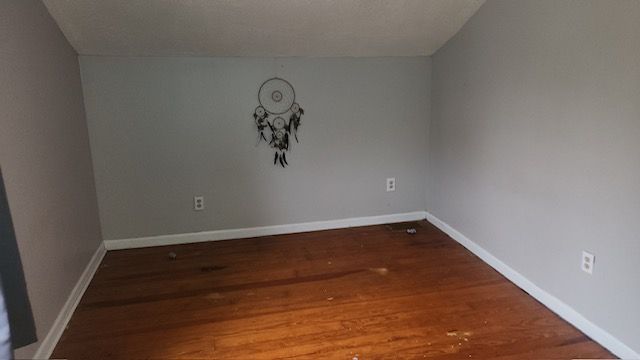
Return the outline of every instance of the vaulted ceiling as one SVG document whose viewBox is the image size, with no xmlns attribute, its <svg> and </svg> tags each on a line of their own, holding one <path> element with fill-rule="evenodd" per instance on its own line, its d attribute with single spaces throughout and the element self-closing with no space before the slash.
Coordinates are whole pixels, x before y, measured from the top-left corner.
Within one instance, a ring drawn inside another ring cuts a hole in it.
<svg viewBox="0 0 640 360">
<path fill-rule="evenodd" d="M 42 0 L 74 48 L 82 55 L 148 56 L 404 56 L 430 55 L 451 38 L 482 4 L 485 0 Z"/>
</svg>

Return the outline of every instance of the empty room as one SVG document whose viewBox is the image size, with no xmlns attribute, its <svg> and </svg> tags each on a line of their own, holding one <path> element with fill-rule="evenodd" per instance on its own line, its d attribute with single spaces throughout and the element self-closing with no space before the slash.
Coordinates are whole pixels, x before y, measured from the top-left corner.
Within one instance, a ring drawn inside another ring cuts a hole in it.
<svg viewBox="0 0 640 360">
<path fill-rule="evenodd" d="M 640 359 L 640 21 L 640 0 L 0 0 L 0 359 Z"/>
</svg>

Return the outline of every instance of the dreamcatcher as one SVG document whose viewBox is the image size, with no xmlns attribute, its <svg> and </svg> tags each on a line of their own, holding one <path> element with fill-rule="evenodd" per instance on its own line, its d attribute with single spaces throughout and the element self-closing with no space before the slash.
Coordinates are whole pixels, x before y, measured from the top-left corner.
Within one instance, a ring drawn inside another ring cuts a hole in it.
<svg viewBox="0 0 640 360">
<path fill-rule="evenodd" d="M 297 131 L 301 124 L 301 117 L 305 112 L 295 101 L 295 93 L 293 88 L 290 83 L 283 79 L 279 78 L 271 78 L 263 83 L 260 88 L 258 95 L 259 105 L 255 110 L 253 115 L 259 132 L 258 142 L 263 140 L 276 150 L 274 156 L 274 165 L 280 165 L 284 167 L 288 165 L 286 153 L 289 149 L 292 136 L 298 142 Z"/>
</svg>

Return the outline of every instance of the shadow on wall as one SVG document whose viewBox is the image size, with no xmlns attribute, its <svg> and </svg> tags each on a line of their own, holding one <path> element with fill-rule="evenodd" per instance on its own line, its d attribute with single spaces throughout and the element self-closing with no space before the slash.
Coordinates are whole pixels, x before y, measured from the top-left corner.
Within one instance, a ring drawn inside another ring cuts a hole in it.
<svg viewBox="0 0 640 360">
<path fill-rule="evenodd" d="M 0 171 L 0 283 L 5 299 L 7 309 L 13 347 L 18 348 L 33 343 L 37 341 L 35 325 L 27 292 L 25 280 L 14 230 L 10 213 L 1 170 Z"/>
</svg>

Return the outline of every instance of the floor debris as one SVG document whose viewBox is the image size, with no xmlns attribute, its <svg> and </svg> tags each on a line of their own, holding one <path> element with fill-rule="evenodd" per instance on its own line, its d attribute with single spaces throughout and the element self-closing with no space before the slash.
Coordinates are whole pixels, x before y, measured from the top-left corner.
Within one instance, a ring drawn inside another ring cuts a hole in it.
<svg viewBox="0 0 640 360">
<path fill-rule="evenodd" d="M 466 342 L 470 341 L 468 337 L 473 333 L 466 331 L 450 330 L 445 334 L 449 337 L 456 337 L 458 341 L 457 347 L 461 347 L 463 345 L 463 341 Z M 454 346 L 453 344 L 452 347 Z"/>
<path fill-rule="evenodd" d="M 384 268 L 369 268 L 368 270 L 372 272 L 376 273 L 380 275 L 385 276 L 389 273 L 389 271 L 388 269 L 383 267 Z"/>
<path fill-rule="evenodd" d="M 169 259 L 174 260 L 177 258 L 177 254 L 174 252 L 169 252 L 168 255 Z"/>
<path fill-rule="evenodd" d="M 467 331 L 464 332 L 456 330 L 450 330 L 445 334 L 448 336 L 453 337 L 457 337 L 461 339 L 467 338 L 465 341 L 469 341 L 467 337 L 471 335 L 472 335 L 472 333 Z"/>
</svg>

